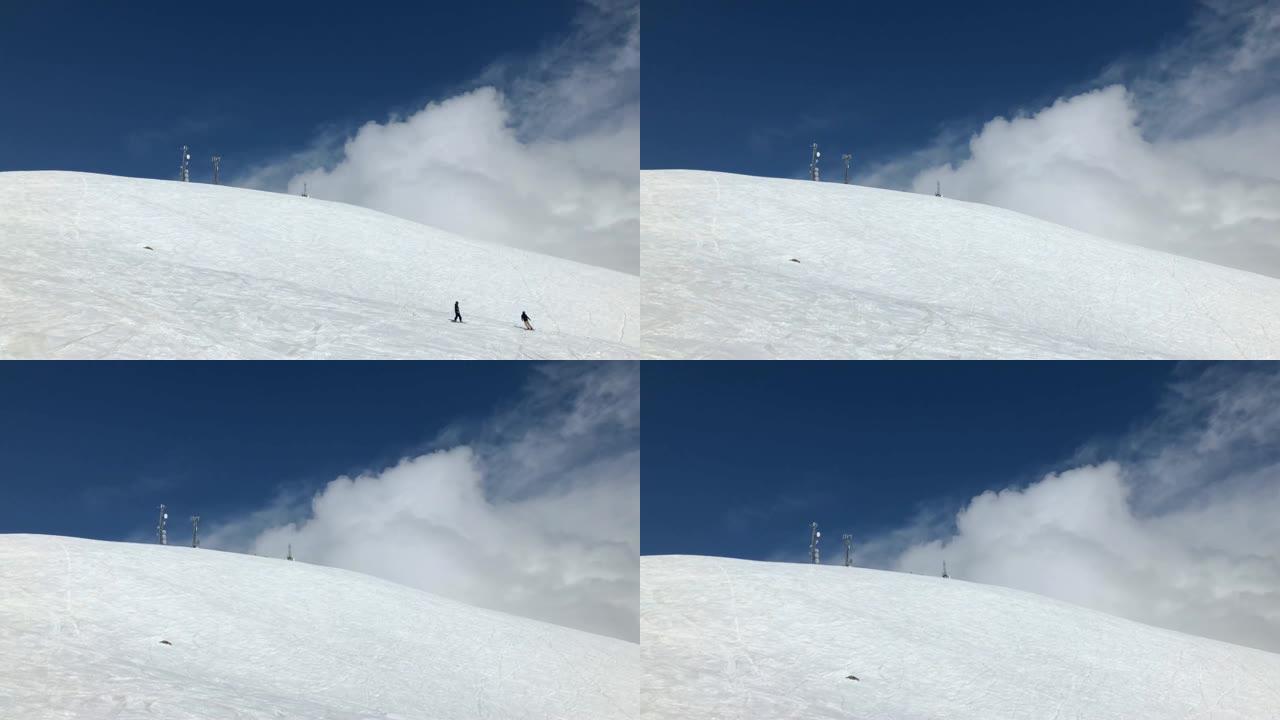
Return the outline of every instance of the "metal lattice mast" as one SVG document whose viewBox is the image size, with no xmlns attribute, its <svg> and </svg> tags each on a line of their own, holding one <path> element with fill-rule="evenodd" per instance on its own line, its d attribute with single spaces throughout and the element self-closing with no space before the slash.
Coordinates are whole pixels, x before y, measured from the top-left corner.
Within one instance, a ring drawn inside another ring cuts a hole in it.
<svg viewBox="0 0 1280 720">
<path fill-rule="evenodd" d="M 288 548 L 287 560 L 292 561 L 294 560 L 293 555 L 292 556 L 291 543 L 290 545 L 289 543 Z"/>
<path fill-rule="evenodd" d="M 816 522 L 811 522 L 811 539 L 810 550 L 811 560 L 813 564 L 819 564 L 820 551 L 818 546 L 821 535 Z"/>
<path fill-rule="evenodd" d="M 811 146 L 810 180 L 815 181 L 819 181 L 820 177 L 819 162 L 821 154 L 815 141 Z"/>
<path fill-rule="evenodd" d="M 157 528 L 157 536 L 159 544 L 167 545 L 167 538 L 166 523 L 168 516 L 165 505 L 161 504 L 159 507 L 159 516 Z"/>
<path fill-rule="evenodd" d="M 188 146 L 184 145 L 181 152 L 180 179 L 183 182 L 189 182 L 189 169 L 190 155 Z"/>
<path fill-rule="evenodd" d="M 943 197 L 941 196 L 940 187 L 940 181 L 938 181 L 937 184 L 937 189 L 935 195 L 937 197 Z"/>
<path fill-rule="evenodd" d="M 849 534 L 844 534 L 842 537 L 844 545 L 845 558 L 844 563 L 845 567 L 852 567 L 852 561 L 851 556 L 852 536 Z"/>
<path fill-rule="evenodd" d="M 192 525 L 192 548 L 198 548 L 199 546 L 198 526 L 200 519 L 200 515 L 195 515 L 190 517 Z"/>
<path fill-rule="evenodd" d="M 947 579 L 945 578 L 949 578 L 949 575 L 946 567 L 946 563 L 944 559 L 943 563 L 942 578 Z"/>
<path fill-rule="evenodd" d="M 213 184 L 217 185 L 220 184 L 220 163 L 221 157 L 216 155 L 212 156 Z"/>
<path fill-rule="evenodd" d="M 852 155 L 847 153 L 842 155 L 842 158 L 844 166 L 844 184 L 849 184 L 850 178 L 850 170 Z"/>
</svg>

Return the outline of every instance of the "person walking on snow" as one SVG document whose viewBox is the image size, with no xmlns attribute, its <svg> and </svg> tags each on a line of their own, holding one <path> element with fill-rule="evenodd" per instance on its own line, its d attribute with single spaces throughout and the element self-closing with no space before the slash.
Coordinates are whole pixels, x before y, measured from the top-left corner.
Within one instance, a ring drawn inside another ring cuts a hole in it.
<svg viewBox="0 0 1280 720">
<path fill-rule="evenodd" d="M 454 308 L 455 316 L 452 322 L 462 322 L 463 320 L 460 311 L 459 302 L 455 300 Z"/>
<path fill-rule="evenodd" d="M 522 311 L 521 318 L 524 324 L 525 329 L 530 331 L 535 330 L 530 323 L 530 319 L 526 312 Z"/>
</svg>

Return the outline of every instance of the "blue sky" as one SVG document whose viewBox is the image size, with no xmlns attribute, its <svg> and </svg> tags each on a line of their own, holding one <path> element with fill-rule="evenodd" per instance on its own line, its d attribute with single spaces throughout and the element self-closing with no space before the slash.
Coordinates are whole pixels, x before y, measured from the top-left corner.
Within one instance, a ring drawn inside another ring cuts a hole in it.
<svg viewBox="0 0 1280 720">
<path fill-rule="evenodd" d="M 464 602 L 635 641 L 638 636 L 640 379 L 637 363 L 424 362 L 376 363 L 131 362 L 29 363 L 0 363 L 0 533 L 39 533 L 152 543 L 159 503 L 170 507 L 170 544 L 190 543 L 190 514 L 200 514 L 203 548 L 283 557 L 291 545 L 297 560 L 362 572 Z"/>
<path fill-rule="evenodd" d="M 642 552 L 718 555 L 761 560 L 806 562 L 809 521 L 820 523 L 824 563 L 842 563 L 841 534 L 853 535 L 855 566 L 936 575 L 945 561 L 953 578 L 1026 590 L 1146 623 L 1274 651 L 1279 648 L 1280 544 L 1280 370 L 1276 363 L 1058 362 L 889 362 L 646 363 L 643 367 L 645 439 Z"/>
<path fill-rule="evenodd" d="M 826 158 L 824 178 L 837 180 L 841 152 L 852 152 L 861 169 L 929 143 L 945 126 L 979 123 L 1021 107 L 1049 103 L 1063 91 L 1088 81 L 1121 57 L 1149 53 L 1188 22 L 1196 3 L 1181 0 L 1159 3 L 1097 0 L 1069 3 L 1015 3 L 999 1 L 910 3 L 822 2 L 800 6 L 793 3 L 653 0 L 645 3 L 643 26 L 645 45 L 642 167 L 703 169 L 787 177 L 806 173 L 809 143 L 818 141 Z"/>
<path fill-rule="evenodd" d="M 0 114 L 0 170 L 61 169 L 174 179 L 181 144 L 193 147 L 195 180 L 209 179 L 209 155 L 222 154 L 224 178 L 242 174 L 254 163 L 303 146 L 322 127 L 346 128 L 399 111 L 413 110 L 430 98 L 452 94 L 502 56 L 532 52 L 545 37 L 568 24 L 576 8 L 570 1 L 441 3 L 386 2 L 364 8 L 325 2 L 251 2 L 185 3 L 147 1 L 119 4 L 63 1 L 6 3 L 0 10 L 0 88 L 6 111 Z"/>
<path fill-rule="evenodd" d="M 152 530 L 156 506 L 163 501 L 173 510 L 178 540 L 189 534 L 188 516 L 198 512 L 209 525 L 269 502 L 282 487 L 316 490 L 341 474 L 377 470 L 424 449 L 445 426 L 489 413 L 503 400 L 516 394 L 530 372 L 522 363 L 130 363 L 0 363 L 0 438 L 0 467 L 5 467 L 4 503 L 0 504 L 0 531 L 63 534 L 102 539 L 122 539 Z"/>
<path fill-rule="evenodd" d="M 0 4 L 0 170 L 76 170 L 147 178 L 178 179 L 181 145 L 192 148 L 191 181 L 210 182 L 212 155 L 220 155 L 222 184 L 299 194 L 366 207 L 468 237 L 637 273 L 640 65 L 639 0 L 541 0 L 537 2 L 379 2 L 364 6 L 321 2 L 101 3 L 59 0 Z"/>
<path fill-rule="evenodd" d="M 782 178 L 807 178 L 810 142 L 820 144 L 822 180 L 843 182 L 842 153 L 852 153 L 853 184 L 933 194 L 939 181 L 945 197 L 1003 207 L 1106 238 L 1280 277 L 1280 235 L 1274 210 L 1280 189 L 1271 160 L 1280 150 L 1280 0 L 1094 0 L 1020 3 L 1003 1 L 888 3 L 824 1 L 809 3 L 653 0 L 645 3 L 642 168 L 712 170 Z"/>
<path fill-rule="evenodd" d="M 807 554 L 808 523 L 816 519 L 829 537 L 826 552 L 835 554 L 842 531 L 866 538 L 910 522 L 922 507 L 955 506 L 983 491 L 1036 480 L 1091 439 L 1118 435 L 1156 406 L 1176 366 L 1166 363 L 806 362 L 802 363 L 745 362 L 737 363 L 645 363 L 643 368 L 645 440 L 642 554 L 704 554 L 766 559 L 793 543 L 797 561 Z"/>
</svg>

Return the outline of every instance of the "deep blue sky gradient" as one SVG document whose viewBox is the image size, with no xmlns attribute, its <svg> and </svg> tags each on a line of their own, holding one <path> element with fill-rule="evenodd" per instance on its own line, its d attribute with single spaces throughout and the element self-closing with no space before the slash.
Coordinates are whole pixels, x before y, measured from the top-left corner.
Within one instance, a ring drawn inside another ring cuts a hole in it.
<svg viewBox="0 0 1280 720">
<path fill-rule="evenodd" d="M 1179 366 L 1162 362 L 655 362 L 643 363 L 642 554 L 699 554 L 764 559 L 794 543 L 797 561 L 807 554 L 808 522 L 817 519 L 827 538 L 826 552 L 836 552 L 842 531 L 866 538 L 905 525 L 921 508 L 953 507 L 984 491 L 1028 484 L 1055 470 L 1087 442 L 1117 437 L 1153 413 Z"/>
<path fill-rule="evenodd" d="M 409 112 L 462 90 L 493 61 L 530 52 L 567 28 L 577 9 L 574 0 L 434 2 L 380 1 L 361 3 L 221 0 L 213 3 L 149 0 L 109 3 L 86 0 L 10 0 L 0 3 L 0 170 L 77 170 L 159 178 L 176 178 L 181 144 L 193 149 L 193 180 L 207 180 L 211 174 L 209 156 L 221 153 L 224 181 L 276 155 L 303 149 L 321 131 L 349 132 L 367 120 L 385 121 L 391 112 Z"/>
<path fill-rule="evenodd" d="M 1195 10 L 1194 1 L 1082 0 L 1075 2 L 1019 2 L 988 0 L 957 2 L 884 2 L 833 0 L 806 3 L 724 0 L 645 0 L 642 22 L 643 47 L 642 167 L 715 170 L 782 177 L 805 176 L 810 142 L 818 141 L 825 154 L 823 179 L 840 179 L 840 154 L 852 151 L 855 167 L 867 167 L 927 145 L 943 128 L 972 127 L 1020 108 L 1039 109 L 1066 92 L 1081 89 L 1113 62 L 1148 54 L 1185 29 Z"/>
<path fill-rule="evenodd" d="M 482 421 L 520 391 L 532 371 L 530 362 L 286 362 L 90 362 L 0 362 L 0 533 L 28 532 L 117 540 L 152 531 L 158 504 L 164 501 L 172 510 L 175 537 L 189 539 L 189 515 L 199 512 L 207 523 L 268 505 L 280 488 L 314 490 L 342 474 L 381 468 L 424 450 L 450 424 Z"/>
</svg>

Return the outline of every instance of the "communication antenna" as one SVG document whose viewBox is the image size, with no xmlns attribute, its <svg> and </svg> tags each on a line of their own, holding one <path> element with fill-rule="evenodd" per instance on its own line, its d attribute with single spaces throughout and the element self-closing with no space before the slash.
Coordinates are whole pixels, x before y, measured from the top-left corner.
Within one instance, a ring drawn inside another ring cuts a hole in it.
<svg viewBox="0 0 1280 720">
<path fill-rule="evenodd" d="M 845 567 L 852 567 L 851 552 L 852 536 L 849 534 L 844 534 L 842 537 L 844 545 L 845 555 L 845 561 L 844 563 Z"/>
<path fill-rule="evenodd" d="M 849 184 L 849 174 L 852 155 L 847 153 L 842 155 L 842 158 L 844 166 L 844 184 Z"/>
<path fill-rule="evenodd" d="M 815 141 L 811 147 L 810 179 L 813 181 L 819 181 L 820 177 L 819 162 L 821 154 Z"/>
<path fill-rule="evenodd" d="M 940 181 L 938 181 L 937 184 L 937 189 L 935 195 L 937 197 L 943 197 L 941 196 L 940 187 Z"/>
<path fill-rule="evenodd" d="M 949 578 L 949 575 L 947 571 L 946 564 L 945 560 L 944 559 L 943 564 L 942 578 L 947 579 L 945 578 Z"/>
<path fill-rule="evenodd" d="M 221 156 L 216 155 L 212 157 L 213 179 L 213 184 L 217 185 L 220 184 L 220 164 Z"/>
<path fill-rule="evenodd" d="M 819 564 L 819 548 L 818 546 L 821 535 L 816 522 L 811 522 L 811 543 L 810 548 L 811 560 L 813 564 Z"/>
<path fill-rule="evenodd" d="M 287 560 L 291 561 L 295 560 L 294 559 L 292 555 L 291 544 L 290 545 L 289 543 L 288 548 Z"/>
<path fill-rule="evenodd" d="M 166 523 L 168 516 L 165 505 L 161 504 L 159 507 L 159 518 L 157 528 L 157 536 L 160 545 L 167 545 L 167 540 Z"/>
<path fill-rule="evenodd" d="M 302 197 L 309 197 L 308 187 L 307 183 L 304 182 L 304 189 L 302 195 Z"/>
<path fill-rule="evenodd" d="M 189 182 L 189 167 L 190 155 L 188 146 L 182 146 L 182 151 L 180 171 L 180 178 L 182 182 Z"/>
<path fill-rule="evenodd" d="M 198 526 L 200 519 L 200 515 L 194 515 L 190 518 L 192 525 L 192 548 L 198 548 L 199 546 Z"/>
</svg>

